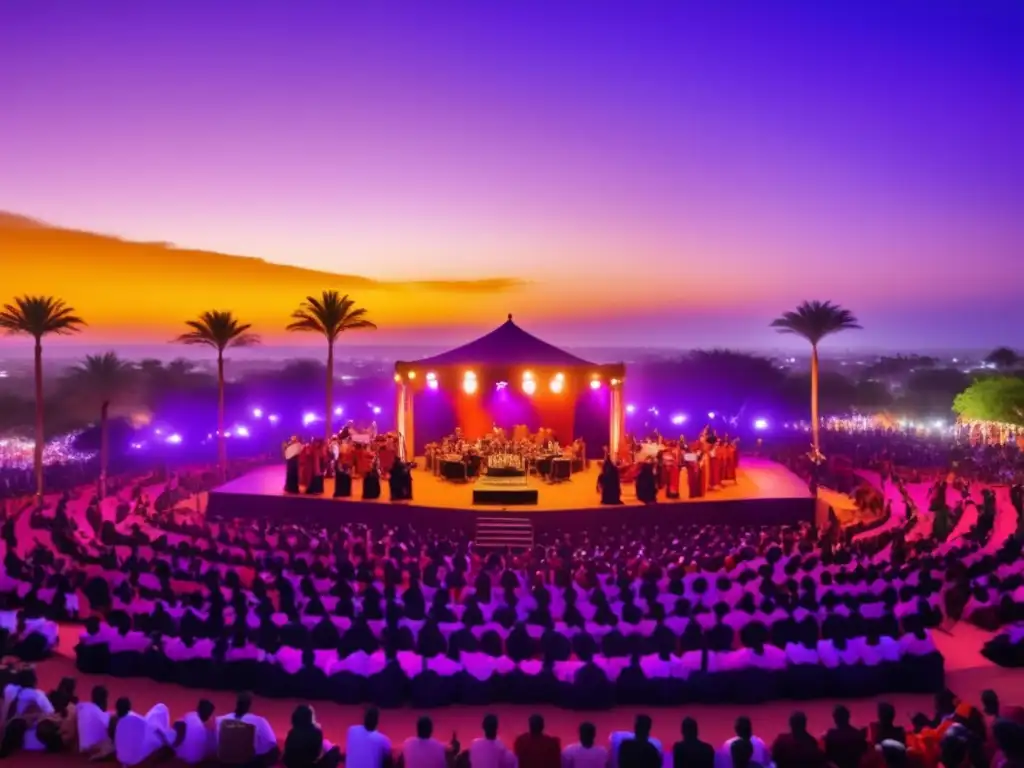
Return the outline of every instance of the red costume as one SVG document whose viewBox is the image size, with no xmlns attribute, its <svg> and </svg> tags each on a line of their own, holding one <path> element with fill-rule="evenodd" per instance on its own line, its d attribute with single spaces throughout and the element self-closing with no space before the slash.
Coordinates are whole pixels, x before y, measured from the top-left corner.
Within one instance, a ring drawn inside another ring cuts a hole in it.
<svg viewBox="0 0 1024 768">
<path fill-rule="evenodd" d="M 302 447 L 299 459 L 299 478 L 300 486 L 308 486 L 313 474 L 313 452 L 311 446 L 307 444 Z"/>
</svg>

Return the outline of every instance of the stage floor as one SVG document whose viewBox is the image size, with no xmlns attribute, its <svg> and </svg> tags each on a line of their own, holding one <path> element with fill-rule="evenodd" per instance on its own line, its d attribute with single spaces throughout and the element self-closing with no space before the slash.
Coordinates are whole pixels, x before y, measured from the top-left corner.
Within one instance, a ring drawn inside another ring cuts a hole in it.
<svg viewBox="0 0 1024 768">
<path fill-rule="evenodd" d="M 421 469 L 413 470 L 413 504 L 418 507 L 445 509 L 499 510 L 506 515 L 518 512 L 565 511 L 592 508 L 601 503 L 597 487 L 599 462 L 591 462 L 589 469 L 574 474 L 570 481 L 553 484 L 531 477 L 528 487 L 538 490 L 538 504 L 519 507 L 475 507 L 472 502 L 474 482 L 458 483 L 443 480 Z M 681 505 L 731 501 L 781 499 L 810 499 L 811 495 L 805 482 L 780 464 L 756 457 L 743 457 L 737 479 L 699 499 L 666 500 L 663 493 L 659 497 L 659 505 Z M 285 468 L 283 464 L 258 469 L 215 489 L 214 494 L 293 498 L 284 493 Z M 353 479 L 353 497 L 349 499 L 332 499 L 333 480 L 328 479 L 323 497 L 305 497 L 339 505 L 358 503 L 391 506 L 386 482 L 382 483 L 382 498 L 375 501 L 362 501 L 362 480 Z M 633 484 L 624 482 L 622 497 L 625 505 L 644 506 L 636 500 Z M 425 465 L 421 458 L 419 466 Z"/>
</svg>

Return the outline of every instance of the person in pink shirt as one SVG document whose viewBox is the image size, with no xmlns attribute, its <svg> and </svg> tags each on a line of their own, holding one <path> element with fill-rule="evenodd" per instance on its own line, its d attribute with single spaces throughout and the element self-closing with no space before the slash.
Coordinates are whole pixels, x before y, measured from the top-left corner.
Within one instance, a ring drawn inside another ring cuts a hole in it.
<svg viewBox="0 0 1024 768">
<path fill-rule="evenodd" d="M 592 723 L 584 722 L 579 726 L 579 742 L 566 747 L 562 754 L 562 768 L 606 768 L 608 761 L 608 751 L 603 747 L 595 744 L 596 736 L 596 728 Z"/>
<path fill-rule="evenodd" d="M 451 743 L 447 746 L 432 737 L 433 725 L 431 718 L 424 716 L 417 720 L 417 736 L 405 740 L 402 751 L 402 757 L 405 768 L 447 768 L 453 758 L 459 753 L 460 746 L 453 732 Z"/>
</svg>

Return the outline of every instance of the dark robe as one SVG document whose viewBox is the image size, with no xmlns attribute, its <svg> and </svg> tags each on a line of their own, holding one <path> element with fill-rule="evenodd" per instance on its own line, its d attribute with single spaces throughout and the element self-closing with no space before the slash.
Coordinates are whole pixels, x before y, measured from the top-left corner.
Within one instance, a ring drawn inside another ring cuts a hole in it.
<svg viewBox="0 0 1024 768">
<path fill-rule="evenodd" d="M 412 499 L 412 478 L 407 466 L 403 462 L 396 460 L 392 467 L 389 479 L 390 492 L 392 501 L 403 501 Z"/>
<path fill-rule="evenodd" d="M 352 494 L 352 478 L 349 468 L 344 466 L 339 466 L 335 474 L 335 479 L 333 495 L 334 498 L 349 498 Z"/>
<path fill-rule="evenodd" d="M 642 466 L 635 482 L 636 494 L 637 499 L 646 504 L 654 503 L 657 499 L 657 485 L 654 470 L 654 466 L 648 462 Z"/>
<path fill-rule="evenodd" d="M 362 498 L 365 500 L 375 500 L 380 498 L 381 494 L 381 485 L 379 471 L 376 465 L 373 465 L 366 475 L 363 480 L 363 493 Z"/>
<path fill-rule="evenodd" d="M 322 495 L 324 491 L 323 448 L 317 444 L 311 447 L 311 475 L 305 492 L 309 495 Z"/>
<path fill-rule="evenodd" d="M 299 472 L 300 456 L 296 455 L 286 460 L 285 492 L 291 494 L 296 494 L 300 493 Z"/>
<path fill-rule="evenodd" d="M 613 464 L 610 460 L 605 460 L 598 482 L 599 488 L 601 495 L 601 504 L 606 505 L 620 505 L 623 503 L 621 497 L 621 482 L 618 467 Z"/>
</svg>

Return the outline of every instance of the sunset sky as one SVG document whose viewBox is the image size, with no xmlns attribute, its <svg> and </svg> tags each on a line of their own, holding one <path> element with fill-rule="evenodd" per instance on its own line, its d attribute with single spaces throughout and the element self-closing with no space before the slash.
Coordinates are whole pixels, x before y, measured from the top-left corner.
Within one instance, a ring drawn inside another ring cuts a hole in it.
<svg viewBox="0 0 1024 768">
<path fill-rule="evenodd" d="M 197 258 L 150 246 L 113 257 L 110 245 L 65 251 L 58 240 L 0 239 L 0 301 L 23 291 L 58 292 L 90 319 L 92 339 L 166 339 L 190 313 L 217 306 L 236 310 L 273 338 L 301 296 L 328 286 L 350 291 L 383 326 L 377 341 L 431 340 L 439 326 L 446 339 L 497 325 L 512 311 L 529 328 L 559 343 L 778 346 L 769 319 L 804 298 L 832 299 L 857 311 L 866 329 L 840 344 L 892 347 L 1024 344 L 1020 311 L 1024 250 L 1024 4 L 1017 0 L 898 2 L 891 0 L 688 2 L 433 1 L 425 2 L 156 0 L 14 1 L 0 4 L 0 208 L 57 226 L 211 253 Z M 249 265 L 237 271 L 218 252 L 367 281 Z"/>
</svg>

